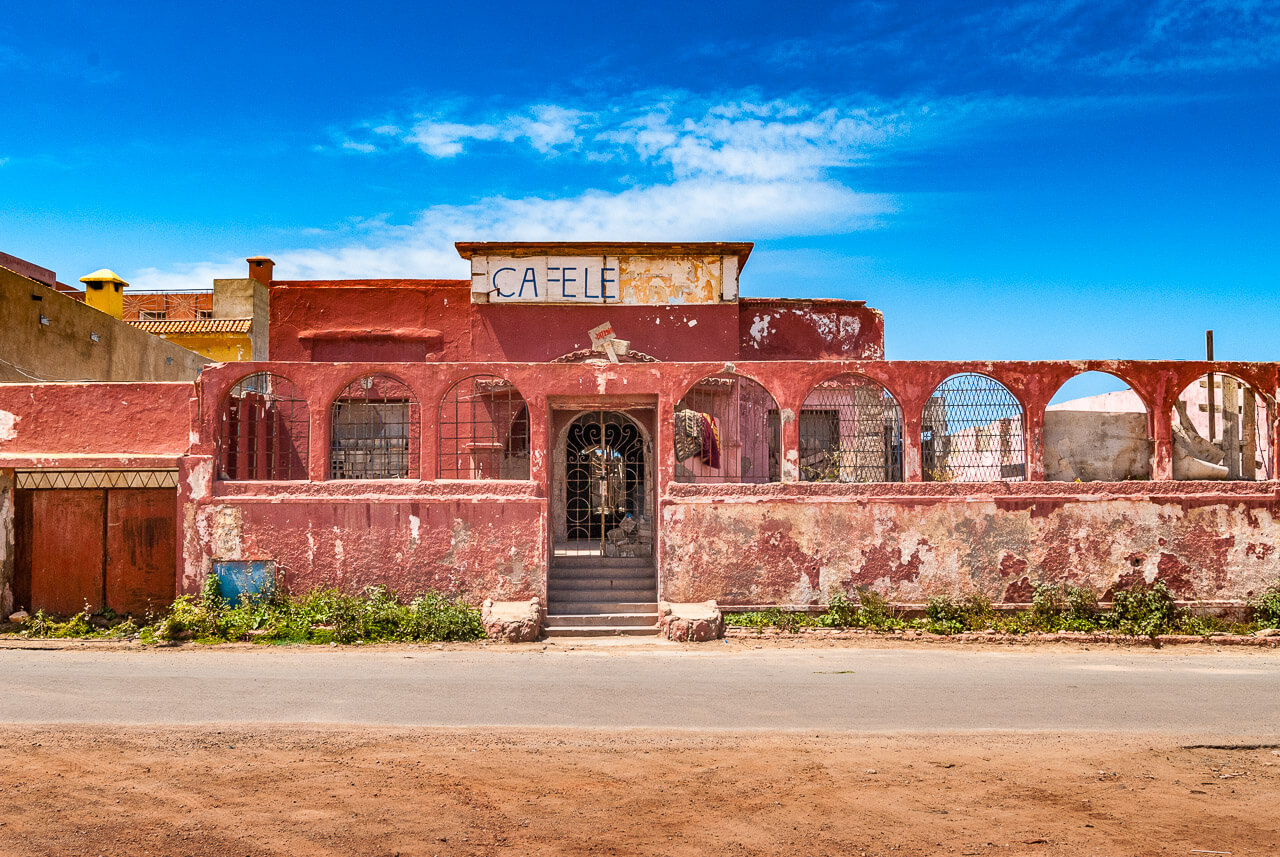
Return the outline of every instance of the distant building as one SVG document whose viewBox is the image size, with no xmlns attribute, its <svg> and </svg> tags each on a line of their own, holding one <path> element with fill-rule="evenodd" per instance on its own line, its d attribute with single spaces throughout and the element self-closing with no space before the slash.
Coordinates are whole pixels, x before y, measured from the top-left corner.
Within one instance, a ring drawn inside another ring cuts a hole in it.
<svg viewBox="0 0 1280 857">
<path fill-rule="evenodd" d="M 84 277 L 86 289 L 83 293 L 59 282 L 53 272 L 7 254 L 0 254 L 0 373 L 0 383 L 91 381 L 192 381 L 208 360 L 186 349 L 150 335 L 119 320 L 125 282 L 106 269 Z"/>
</svg>

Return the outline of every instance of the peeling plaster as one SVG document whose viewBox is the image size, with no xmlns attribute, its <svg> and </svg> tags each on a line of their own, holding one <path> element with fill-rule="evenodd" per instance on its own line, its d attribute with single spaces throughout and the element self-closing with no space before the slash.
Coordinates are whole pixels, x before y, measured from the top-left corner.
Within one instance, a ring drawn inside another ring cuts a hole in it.
<svg viewBox="0 0 1280 857">
<path fill-rule="evenodd" d="M 15 439 L 17 435 L 16 425 L 20 418 L 18 415 L 4 410 L 0 410 L 0 441 L 7 441 Z"/>
<path fill-rule="evenodd" d="M 771 333 L 769 325 L 772 316 L 768 313 L 757 316 L 750 326 L 750 335 L 758 346 L 762 339 L 763 339 Z"/>
</svg>

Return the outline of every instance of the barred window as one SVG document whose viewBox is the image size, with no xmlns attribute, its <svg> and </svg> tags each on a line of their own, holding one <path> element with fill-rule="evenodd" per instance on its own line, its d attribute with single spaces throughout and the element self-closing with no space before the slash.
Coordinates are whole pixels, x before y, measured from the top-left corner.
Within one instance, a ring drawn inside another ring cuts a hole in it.
<svg viewBox="0 0 1280 857">
<path fill-rule="evenodd" d="M 445 395 L 441 405 L 439 425 L 439 477 L 449 479 L 485 479 L 528 480 L 530 475 L 529 444 L 529 412 L 523 397 L 509 381 L 492 374 L 466 378 L 454 384 Z"/>
<path fill-rule="evenodd" d="M 408 386 L 392 376 L 372 373 L 352 381 L 339 395 L 331 407 L 330 476 L 334 479 L 394 479 L 419 478 L 420 418 L 419 406 Z"/>
<path fill-rule="evenodd" d="M 219 436 L 218 475 L 221 480 L 306 480 L 309 443 L 309 416 L 306 402 L 289 379 L 273 373 L 262 372 L 247 376 L 235 384 L 227 395 L 221 413 Z"/>
</svg>

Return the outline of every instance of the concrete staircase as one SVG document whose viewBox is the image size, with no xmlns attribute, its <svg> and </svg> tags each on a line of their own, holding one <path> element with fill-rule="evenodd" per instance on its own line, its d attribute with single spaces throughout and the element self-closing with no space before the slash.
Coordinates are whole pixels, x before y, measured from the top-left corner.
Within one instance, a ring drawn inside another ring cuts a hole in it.
<svg viewBox="0 0 1280 857">
<path fill-rule="evenodd" d="M 554 556 L 549 580 L 546 633 L 548 637 L 595 636 L 635 636 L 656 635 L 658 622 L 656 576 L 652 559 L 603 557 L 598 555 Z"/>
</svg>

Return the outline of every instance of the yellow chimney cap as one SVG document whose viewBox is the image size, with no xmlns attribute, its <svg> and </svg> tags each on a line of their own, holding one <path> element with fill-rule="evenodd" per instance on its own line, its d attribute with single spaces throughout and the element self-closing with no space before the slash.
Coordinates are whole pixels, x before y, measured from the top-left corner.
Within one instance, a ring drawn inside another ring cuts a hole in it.
<svg viewBox="0 0 1280 857">
<path fill-rule="evenodd" d="M 120 284 L 123 287 L 129 284 L 118 276 L 115 272 L 104 268 L 87 275 L 80 278 L 80 282 L 111 282 Z"/>
</svg>

